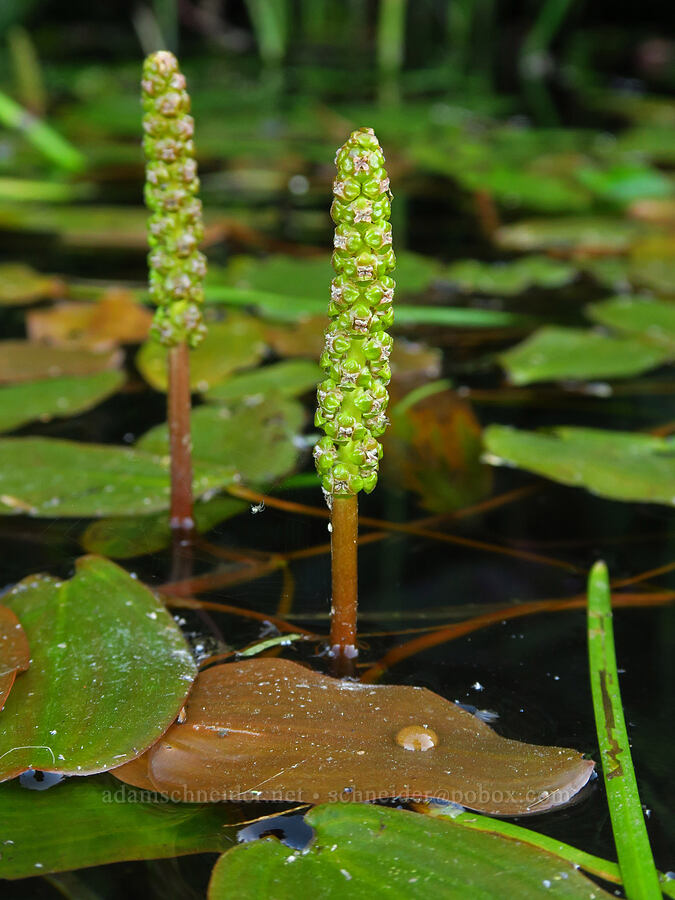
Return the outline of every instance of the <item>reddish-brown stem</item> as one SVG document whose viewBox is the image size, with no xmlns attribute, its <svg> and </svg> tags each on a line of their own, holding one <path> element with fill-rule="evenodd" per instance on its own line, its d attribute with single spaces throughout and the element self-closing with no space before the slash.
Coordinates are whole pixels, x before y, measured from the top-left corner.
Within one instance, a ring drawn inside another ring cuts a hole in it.
<svg viewBox="0 0 675 900">
<path fill-rule="evenodd" d="M 194 532 L 190 424 L 191 397 L 190 392 L 189 359 L 189 349 L 185 341 L 169 349 L 168 408 L 169 437 L 171 464 L 171 485 L 170 526 L 185 539 L 189 539 Z"/>
<path fill-rule="evenodd" d="M 356 495 L 333 495 L 331 514 L 331 547 L 332 593 L 330 640 L 335 672 L 342 676 L 353 673 L 353 661 L 357 654 L 356 644 L 358 579 L 357 564 L 358 529 L 358 501 Z"/>
</svg>

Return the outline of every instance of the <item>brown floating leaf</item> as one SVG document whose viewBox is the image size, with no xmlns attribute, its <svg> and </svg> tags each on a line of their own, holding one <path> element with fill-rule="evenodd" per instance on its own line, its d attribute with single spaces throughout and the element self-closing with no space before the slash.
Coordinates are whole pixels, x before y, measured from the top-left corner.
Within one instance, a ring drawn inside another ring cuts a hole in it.
<svg viewBox="0 0 675 900">
<path fill-rule="evenodd" d="M 147 337 L 152 321 L 152 314 L 150 310 L 135 302 L 127 290 L 112 288 L 105 293 L 97 303 L 64 302 L 45 310 L 36 310 L 26 315 L 29 339 L 67 347 L 78 346 L 100 351 L 122 344 L 140 343 Z"/>
<path fill-rule="evenodd" d="M 119 367 L 122 361 L 122 351 L 116 350 L 98 354 L 86 348 L 70 349 L 59 347 L 51 347 L 21 340 L 8 340 L 0 342 L 0 383 L 18 383 L 26 381 L 36 381 L 42 378 L 71 375 L 83 375 Z"/>
<path fill-rule="evenodd" d="M 16 678 L 17 672 L 28 670 L 30 663 L 30 650 L 26 636 L 20 623 L 13 611 L 7 607 L 0 605 L 0 711 L 2 709 Z"/>
<path fill-rule="evenodd" d="M 423 688 L 400 686 L 374 686 L 336 680 L 284 659 L 260 659 L 216 666 L 199 675 L 187 704 L 184 722 L 173 726 L 140 760 L 113 770 L 116 777 L 142 788 L 149 783 L 172 798 L 194 802 L 249 799 L 316 803 L 333 800 L 369 800 L 391 796 L 442 797 L 479 811 L 512 816 L 543 811 L 566 802 L 587 782 L 595 765 L 574 750 L 525 744 L 500 737 L 491 728 L 465 710 Z"/>
<path fill-rule="evenodd" d="M 65 290 L 65 284 L 56 276 L 44 275 L 23 264 L 17 263 L 5 263 L 0 266 L 0 306 L 21 305 L 26 305 L 42 299 L 58 296 Z"/>
</svg>

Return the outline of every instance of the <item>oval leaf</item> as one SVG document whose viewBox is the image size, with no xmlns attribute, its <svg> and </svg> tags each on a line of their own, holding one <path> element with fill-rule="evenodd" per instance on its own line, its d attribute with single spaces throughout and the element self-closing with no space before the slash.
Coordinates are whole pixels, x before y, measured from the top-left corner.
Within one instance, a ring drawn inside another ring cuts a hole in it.
<svg viewBox="0 0 675 900">
<path fill-rule="evenodd" d="M 370 800 L 387 797 L 443 797 L 471 808 L 507 816 L 539 812 L 568 801 L 588 780 L 595 765 L 574 750 L 525 744 L 503 738 L 467 711 L 423 688 L 359 684 L 336 680 L 284 659 L 263 659 L 216 666 L 200 674 L 187 705 L 185 722 L 174 725 L 146 756 L 147 776 L 156 789 L 187 800 L 200 796 L 215 800 L 277 800 L 312 804 L 329 800 Z M 403 745 L 416 742 L 410 728 L 422 733 L 422 742 L 433 734 L 438 742 L 428 750 L 412 750 Z M 142 763 L 140 759 L 132 770 L 118 769 L 114 774 L 135 784 L 132 777 Z"/>
<path fill-rule="evenodd" d="M 169 460 L 123 447 L 80 443 L 48 438 L 5 438 L 0 441 L 0 514 L 22 514 L 51 517 L 96 517 L 116 515 L 141 515 L 168 508 L 170 496 L 169 479 Z M 196 464 L 194 468 L 193 489 L 196 496 L 231 484 L 236 478 L 234 470 L 225 466 Z"/>
<path fill-rule="evenodd" d="M 431 820 L 412 812 L 365 805 L 349 806 L 334 804 L 312 809 L 305 819 L 315 829 L 315 838 L 306 852 L 292 851 L 272 838 L 236 846 L 221 857 L 213 871 L 208 894 L 209 900 L 256 900 L 260 897 L 294 900 L 301 896 L 317 896 L 325 900 L 348 898 L 363 900 L 385 895 L 393 900 L 431 897 L 482 900 L 493 898 L 543 898 L 551 896 L 589 900 L 612 897 L 566 862 L 541 850 L 491 834 L 469 830 L 455 824 Z"/>
<path fill-rule="evenodd" d="M 29 576 L 2 599 L 20 620 L 31 647 L 31 668 L 16 682 L 0 715 L 0 781 L 13 777 L 30 768 L 73 775 L 101 772 L 143 752 L 163 734 L 182 707 L 197 670 L 185 639 L 168 612 L 148 588 L 110 561 L 92 556 L 79 559 L 75 576 L 65 583 L 44 575 Z"/>
<path fill-rule="evenodd" d="M 48 346 L 20 340 L 8 340 L 0 342 L 0 383 L 9 384 L 67 375 L 84 375 L 120 367 L 123 358 L 120 351 L 96 352 L 83 348 L 74 349 Z"/>
</svg>

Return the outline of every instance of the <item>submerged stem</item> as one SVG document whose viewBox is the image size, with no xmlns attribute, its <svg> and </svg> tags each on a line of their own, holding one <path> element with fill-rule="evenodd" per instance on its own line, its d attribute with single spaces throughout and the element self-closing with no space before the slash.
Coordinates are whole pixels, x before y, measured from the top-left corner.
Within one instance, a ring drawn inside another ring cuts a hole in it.
<svg viewBox="0 0 675 900">
<path fill-rule="evenodd" d="M 332 605 L 330 640 L 332 653 L 335 663 L 336 674 L 343 675 L 350 674 L 353 668 L 353 661 L 358 652 L 356 647 L 358 578 L 357 566 L 358 516 L 358 500 L 356 494 L 350 495 L 333 495 L 331 515 Z"/>
</svg>

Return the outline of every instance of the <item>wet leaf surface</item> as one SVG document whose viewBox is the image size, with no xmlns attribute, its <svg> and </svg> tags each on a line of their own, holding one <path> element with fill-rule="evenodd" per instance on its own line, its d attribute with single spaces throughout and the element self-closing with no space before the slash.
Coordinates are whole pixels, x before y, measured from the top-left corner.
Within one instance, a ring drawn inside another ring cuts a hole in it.
<svg viewBox="0 0 675 900">
<path fill-rule="evenodd" d="M 18 673 L 27 670 L 30 664 L 30 648 L 24 631 L 14 612 L 10 608 L 0 605 L 0 712 L 3 707 Z"/>
<path fill-rule="evenodd" d="M 129 292 L 119 289 L 110 289 L 95 303 L 65 302 L 45 310 L 34 310 L 26 316 L 28 334 L 31 340 L 49 343 L 55 346 L 84 347 L 97 351 L 105 350 L 120 344 L 140 343 L 147 337 L 152 320 L 152 312 L 147 308 L 135 302 Z"/>
<path fill-rule="evenodd" d="M 216 864 L 209 887 L 208 900 L 245 900 L 262 897 L 293 898 L 307 894 L 327 898 L 351 897 L 366 900 L 380 895 L 392 898 L 471 898 L 491 900 L 496 897 L 543 898 L 548 896 L 591 899 L 611 897 L 567 862 L 533 847 L 486 833 L 470 831 L 450 822 L 435 821 L 412 812 L 375 806 L 332 804 L 312 809 L 305 818 L 317 833 L 307 852 L 291 851 L 273 838 L 244 844 L 225 853 Z"/>
<path fill-rule="evenodd" d="M 75 349 L 49 346 L 22 340 L 8 340 L 0 342 L 0 384 L 10 384 L 60 376 L 90 374 L 120 367 L 123 358 L 120 351 L 96 352 L 82 348 Z"/>
<path fill-rule="evenodd" d="M 230 313 L 225 322 L 209 323 L 206 337 L 190 355 L 190 383 L 194 391 L 205 392 L 237 370 L 256 365 L 266 352 L 261 324 L 251 316 Z M 155 389 L 165 391 L 167 387 L 167 350 L 151 338 L 142 346 L 136 357 L 136 364 L 147 382 Z"/>
<path fill-rule="evenodd" d="M 58 377 L 0 387 L 0 432 L 12 431 L 31 421 L 48 421 L 53 418 L 72 416 L 88 410 L 118 391 L 125 381 L 125 375 L 121 372 L 112 370 L 96 373 L 91 375 Z"/>
<path fill-rule="evenodd" d="M 30 267 L 19 263 L 5 263 L 0 266 L 0 306 L 25 305 L 47 298 L 57 296 L 64 288 L 63 282 L 54 276 L 41 274 Z"/>
<path fill-rule="evenodd" d="M 590 318 L 601 324 L 636 337 L 656 346 L 675 357 L 675 303 L 646 297 L 626 296 L 619 296 L 606 301 L 589 306 L 586 311 Z"/>
<path fill-rule="evenodd" d="M 594 764 L 573 750 L 530 745 L 502 738 L 486 724 L 454 704 L 423 688 L 361 684 L 333 679 L 283 659 L 266 659 L 216 666 L 201 673 L 188 701 L 186 721 L 175 725 L 143 758 L 126 774 L 124 767 L 114 773 L 133 784 L 138 771 L 161 791 L 174 792 L 185 800 L 201 791 L 212 800 L 273 799 L 314 804 L 328 800 L 366 800 L 395 796 L 446 797 L 474 809 L 513 816 L 543 810 L 567 801 L 589 780 Z"/>
<path fill-rule="evenodd" d="M 555 326 L 548 326 L 538 330 L 523 342 L 498 357 L 513 384 L 521 385 L 550 380 L 583 380 L 593 378 L 620 378 L 635 375 L 653 368 L 668 360 L 671 355 L 668 350 L 653 343 L 647 343 L 637 338 L 607 335 L 596 331 Z"/>
<path fill-rule="evenodd" d="M 488 427 L 484 433 L 484 442 L 489 462 L 520 467 L 568 485 L 586 488 L 596 494 L 616 500 L 650 502 L 675 505 L 675 440 L 642 434 L 571 427 L 556 428 L 551 432 L 530 432 L 497 425 Z"/>
<path fill-rule="evenodd" d="M 447 512 L 477 501 L 490 491 L 492 481 L 488 468 L 480 462 L 482 446 L 480 426 L 470 406 L 440 384 L 439 389 L 430 394 L 431 385 L 425 385 L 391 407 L 389 414 L 391 426 L 383 438 L 384 456 L 382 462 L 382 475 L 416 493 L 425 508 L 435 512 Z"/>
<path fill-rule="evenodd" d="M 169 459 L 138 452 L 125 447 L 78 443 L 55 438 L 0 438 L 0 514 L 22 514 L 51 517 L 97 517 L 115 515 L 142 515 L 169 508 Z M 194 467 L 193 487 L 197 497 L 233 483 L 235 471 L 221 464 L 198 465 Z"/>
<path fill-rule="evenodd" d="M 0 806 L 2 810 L 2 855 L 0 859 L 0 878 L 16 879 L 127 860 L 164 858 L 198 852 L 217 852 L 227 849 L 234 841 L 234 831 L 227 828 L 240 818 L 237 808 L 231 804 L 187 805 L 162 801 L 134 789 L 129 790 L 108 775 L 100 775 L 85 779 L 73 779 L 42 792 L 24 790 L 16 780 L 0 785 Z"/>
<path fill-rule="evenodd" d="M 205 399 L 212 402 L 231 404 L 238 401 L 250 402 L 252 398 L 263 397 L 271 393 L 287 398 L 297 397 L 315 389 L 319 381 L 323 378 L 322 371 L 316 363 L 308 360 L 296 359 L 298 360 L 287 360 L 229 377 L 206 392 Z"/>
<path fill-rule="evenodd" d="M 296 438 L 301 430 L 305 419 L 304 409 L 297 401 L 281 397 L 277 394 L 268 394 L 254 405 L 239 404 L 231 408 L 227 406 L 203 406 L 194 410 L 191 416 L 191 429 L 194 460 L 205 465 L 232 467 L 246 484 L 264 484 L 291 472 L 296 466 L 299 454 Z M 152 429 L 138 440 L 137 448 L 147 453 L 162 455 L 168 453 L 168 430 L 165 424 Z"/>
<path fill-rule="evenodd" d="M 575 279 L 578 270 L 568 263 L 542 255 L 533 255 L 510 261 L 491 263 L 473 259 L 454 262 L 446 269 L 443 278 L 463 292 L 491 294 L 510 296 L 516 295 L 532 287 L 555 289 L 566 285 Z"/>
<path fill-rule="evenodd" d="M 46 575 L 29 576 L 3 596 L 3 603 L 13 611 L 21 623 L 31 648 L 31 668 L 16 682 L 0 715 L 0 780 L 11 778 L 30 768 L 75 775 L 101 772 L 143 752 L 168 728 L 182 706 L 197 670 L 182 633 L 162 604 L 144 585 L 107 559 L 91 556 L 78 559 L 76 574 L 65 583 Z"/>
<path fill-rule="evenodd" d="M 118 559 L 125 559 L 152 553 L 170 545 L 172 536 L 166 511 L 148 516 L 136 516 L 104 518 L 90 524 L 80 538 L 83 548 L 89 552 Z M 206 533 L 221 522 L 243 511 L 248 505 L 227 496 L 217 496 L 209 500 L 197 501 L 194 507 L 194 518 L 198 533 Z"/>
</svg>

